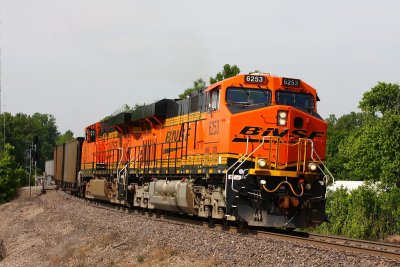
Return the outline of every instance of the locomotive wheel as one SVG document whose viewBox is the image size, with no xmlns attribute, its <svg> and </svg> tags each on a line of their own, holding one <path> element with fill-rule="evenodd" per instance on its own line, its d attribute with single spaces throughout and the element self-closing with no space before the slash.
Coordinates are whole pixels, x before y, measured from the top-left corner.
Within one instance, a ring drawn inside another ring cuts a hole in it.
<svg viewBox="0 0 400 267">
<path fill-rule="evenodd" d="M 162 214 L 163 213 L 159 210 L 157 209 L 155 210 L 156 218 L 160 218 Z"/>
<path fill-rule="evenodd" d="M 247 226 L 247 222 L 243 220 L 238 220 L 237 223 L 238 228 L 241 229 L 245 228 Z"/>
<path fill-rule="evenodd" d="M 224 227 L 228 227 L 229 225 L 229 223 L 227 219 L 225 217 L 223 220 L 222 218 L 222 223 Z"/>
<path fill-rule="evenodd" d="M 209 227 L 214 227 L 215 226 L 214 219 L 215 218 L 209 217 L 208 219 L 208 223 Z"/>
</svg>

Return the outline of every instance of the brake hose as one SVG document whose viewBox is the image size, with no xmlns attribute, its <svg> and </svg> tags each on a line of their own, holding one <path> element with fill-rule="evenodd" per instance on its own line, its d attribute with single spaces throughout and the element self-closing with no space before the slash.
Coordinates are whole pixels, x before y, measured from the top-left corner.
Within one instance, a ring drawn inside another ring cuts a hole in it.
<svg viewBox="0 0 400 267">
<path fill-rule="evenodd" d="M 285 183 L 288 184 L 293 194 L 297 197 L 301 197 L 303 195 L 304 191 L 304 189 L 303 184 L 300 184 L 301 190 L 300 194 L 297 194 L 294 189 L 292 185 L 287 181 L 281 181 L 283 182 L 279 183 L 277 187 L 271 190 L 267 190 L 269 189 L 264 185 L 262 185 L 263 189 L 267 192 L 272 193 L 278 190 L 278 189 L 281 185 Z"/>
</svg>

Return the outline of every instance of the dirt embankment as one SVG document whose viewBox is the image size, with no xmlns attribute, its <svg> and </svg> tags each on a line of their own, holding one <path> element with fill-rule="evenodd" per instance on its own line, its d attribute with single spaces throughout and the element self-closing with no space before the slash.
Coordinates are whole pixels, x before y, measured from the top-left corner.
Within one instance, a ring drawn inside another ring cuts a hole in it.
<svg viewBox="0 0 400 267">
<path fill-rule="evenodd" d="M 0 238 L 3 242 L 3 247 L 0 240 L 0 266 L 120 266 L 124 267 L 135 266 L 291 266 L 398 266 L 400 263 L 376 257 L 370 257 L 322 249 L 295 243 L 229 233 L 194 225 L 187 225 L 139 215 L 118 213 L 90 206 L 84 202 L 58 191 L 49 191 L 43 195 L 38 195 L 39 189 L 33 190 L 32 198 L 29 197 L 29 189 L 23 189 L 19 197 L 11 202 L 0 206 Z"/>
</svg>

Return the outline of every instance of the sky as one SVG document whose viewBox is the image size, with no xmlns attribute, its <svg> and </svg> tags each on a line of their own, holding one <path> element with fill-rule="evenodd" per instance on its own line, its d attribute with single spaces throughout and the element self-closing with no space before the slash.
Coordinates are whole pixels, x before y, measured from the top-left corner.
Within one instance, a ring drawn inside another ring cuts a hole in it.
<svg viewBox="0 0 400 267">
<path fill-rule="evenodd" d="M 243 73 L 258 70 L 281 76 L 301 79 L 317 89 L 320 99 L 318 111 L 325 119 L 331 114 L 338 116 L 358 110 L 357 106 L 364 93 L 380 82 L 400 83 L 400 1 L 341 0 L 331 1 L 310 0 L 298 1 L 283 0 L 279 1 L 193 0 L 112 0 L 0 0 L 1 94 L 1 111 L 31 114 L 36 112 L 52 114 L 61 133 L 69 129 L 77 136 L 82 136 L 84 127 L 102 119 L 125 104 L 150 103 L 163 98 L 175 98 L 199 78 L 207 80 L 221 70 L 224 64 L 236 64 Z"/>
</svg>

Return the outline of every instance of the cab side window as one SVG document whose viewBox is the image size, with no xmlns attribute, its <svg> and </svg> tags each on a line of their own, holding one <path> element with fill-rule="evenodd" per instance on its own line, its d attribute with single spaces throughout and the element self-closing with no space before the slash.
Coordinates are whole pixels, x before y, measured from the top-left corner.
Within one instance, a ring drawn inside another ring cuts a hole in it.
<svg viewBox="0 0 400 267">
<path fill-rule="evenodd" d="M 85 135 L 85 137 L 88 143 L 95 142 L 96 140 L 96 131 L 93 129 L 88 129 Z"/>
<path fill-rule="evenodd" d="M 220 90 L 218 89 L 216 89 L 212 91 L 210 95 L 210 111 L 212 111 L 219 110 L 220 102 Z"/>
<path fill-rule="evenodd" d="M 96 140 L 96 131 L 95 130 L 91 130 L 90 133 L 90 142 L 95 142 Z"/>
</svg>

